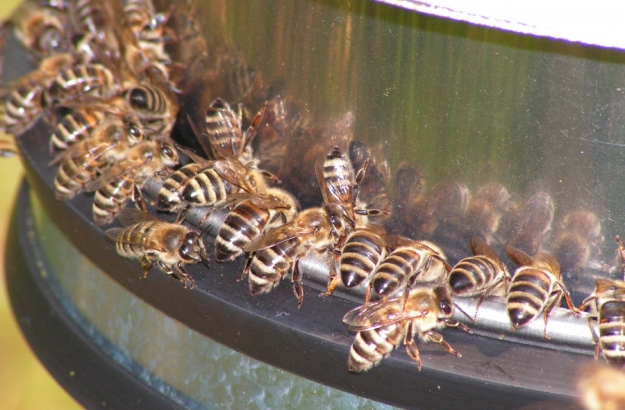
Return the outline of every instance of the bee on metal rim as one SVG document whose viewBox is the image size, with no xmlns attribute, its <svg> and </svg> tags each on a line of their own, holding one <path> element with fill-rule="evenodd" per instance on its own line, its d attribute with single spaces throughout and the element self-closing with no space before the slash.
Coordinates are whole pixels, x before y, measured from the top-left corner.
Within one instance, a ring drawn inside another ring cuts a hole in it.
<svg viewBox="0 0 625 410">
<path fill-rule="evenodd" d="M 595 341 L 595 358 L 598 358 L 600 349 L 608 364 L 621 368 L 625 368 L 625 280 L 597 279 L 595 291 L 583 301 L 580 310 L 583 310 L 593 302 L 596 308 L 596 313 L 589 318 L 589 325 Z M 625 263 L 625 249 L 618 235 L 616 239 L 621 257 Z M 597 335 L 590 321 L 598 321 L 599 336 Z M 625 276 L 625 264 L 624 266 L 623 276 Z"/>
<path fill-rule="evenodd" d="M 338 261 L 339 269 L 338 275 L 335 269 L 331 269 L 330 278 L 326 292 L 320 294 L 320 296 L 328 296 L 333 293 L 339 283 L 342 283 L 345 288 L 353 288 L 358 286 L 371 277 L 387 253 L 385 236 L 386 232 L 384 228 L 378 225 L 372 224 L 368 224 L 361 228 L 357 228 L 348 234 L 343 245 L 340 249 L 340 256 Z"/>
<path fill-rule="evenodd" d="M 470 334 L 473 332 L 463 324 L 451 319 L 454 309 L 453 299 L 450 290 L 446 285 L 434 282 L 424 282 L 416 285 L 409 293 L 407 298 L 401 297 L 392 298 L 367 305 L 360 306 L 348 312 L 343 318 L 343 322 L 348 325 L 350 330 L 357 333 L 350 349 L 348 360 L 348 368 L 350 372 L 364 372 L 376 365 L 403 341 L 408 354 L 417 364 L 419 370 L 421 370 L 422 362 L 415 340 L 415 336 L 422 341 L 438 343 L 443 350 L 458 357 L 463 356 L 451 347 L 436 330 L 445 327 L 457 327 Z"/>
<path fill-rule="evenodd" d="M 184 265 L 202 262 L 206 263 L 209 259 L 200 233 L 179 224 L 168 223 L 146 212 L 131 208 L 125 208 L 119 212 L 118 219 L 124 227 L 107 229 L 106 236 L 115 242 L 118 254 L 127 258 L 139 260 L 145 277 L 154 264 L 162 271 L 183 282 L 186 289 L 195 287 L 195 281 L 185 270 Z"/>
<path fill-rule="evenodd" d="M 574 307 L 569 294 L 561 280 L 559 262 L 552 256 L 545 253 L 539 253 L 532 258 L 521 250 L 506 245 L 506 250 L 510 258 L 521 266 L 516 270 L 509 287 L 507 299 L 507 309 L 512 325 L 512 331 L 519 327 L 527 325 L 544 311 L 544 336 L 548 341 L 547 326 L 549 316 L 553 308 L 559 305 L 563 296 L 568 307 L 574 314 L 579 315 L 579 310 Z"/>
<path fill-rule="evenodd" d="M 109 117 L 93 130 L 88 138 L 73 144 L 67 149 L 56 155 L 50 165 L 60 163 L 54 182 L 56 198 L 62 200 L 71 198 L 83 191 L 88 183 L 96 178 L 104 168 L 119 160 L 123 160 L 128 150 L 143 139 L 143 135 L 134 133 L 129 130 L 127 124 L 118 118 Z"/>
<path fill-rule="evenodd" d="M 442 250 L 432 243 L 425 241 L 416 241 L 402 236 L 390 235 L 386 237 L 386 245 L 392 249 L 379 264 L 369 284 L 365 297 L 365 305 L 369 303 L 372 291 L 381 298 L 386 299 L 403 289 L 406 294 L 416 282 L 434 282 L 445 283 L 451 267 L 447 262 Z"/>
<path fill-rule="evenodd" d="M 114 96 L 121 91 L 121 86 L 114 73 L 104 65 L 97 63 L 79 64 L 62 71 L 54 78 L 44 95 L 44 103 L 45 107 L 52 107 L 65 102 L 78 99 L 83 96 L 94 96 L 106 100 Z"/>
<path fill-rule="evenodd" d="M 374 145 L 371 149 L 365 144 L 359 141 L 352 141 L 349 146 L 349 157 L 354 169 L 362 169 L 367 163 L 366 172 L 362 180 L 358 185 L 358 192 L 355 194 L 361 205 L 370 206 L 374 208 L 379 209 L 385 214 L 389 215 L 392 208 L 390 199 L 387 191 L 387 187 L 390 176 L 390 168 L 385 156 L 381 145 Z M 377 223 L 381 223 L 380 219 Z"/>
<path fill-rule="evenodd" d="M 461 260 L 449 271 L 448 282 L 455 296 L 475 296 L 479 295 L 473 320 L 477 324 L 477 316 L 479 308 L 484 300 L 491 295 L 505 296 L 510 277 L 507 269 L 500 259 L 495 251 L 490 247 L 486 241 L 479 237 L 475 236 L 471 239 L 471 245 L 474 255 Z"/>
<path fill-rule="evenodd" d="M 237 201 L 233 209 L 229 212 L 219 230 L 215 240 L 216 262 L 225 262 L 230 261 L 242 254 L 246 246 L 261 235 L 267 230 L 292 221 L 298 213 L 298 203 L 288 192 L 278 188 L 267 188 L 265 194 L 242 193 L 230 195 L 228 201 Z"/>
<path fill-rule="evenodd" d="M 267 293 L 290 271 L 295 294 L 298 300 L 298 307 L 302 305 L 304 293 L 302 285 L 302 273 L 299 266 L 299 260 L 309 252 L 317 252 L 321 254 L 328 254 L 334 250 L 339 239 L 343 234 L 344 225 L 342 217 L 343 209 L 337 204 L 328 204 L 320 208 L 309 208 L 298 214 L 293 221 L 270 230 L 251 242 L 244 250 L 250 254 L 240 280 L 248 277 L 250 291 L 252 295 Z"/>
<path fill-rule="evenodd" d="M 110 223 L 128 201 L 132 199 L 142 210 L 147 209 L 140 190 L 149 178 L 158 178 L 167 173 L 169 169 L 178 164 L 178 154 L 172 145 L 165 142 L 147 140 L 131 148 L 123 159 L 102 170 L 102 174 L 84 186 L 87 192 L 96 192 L 93 205 L 94 222 L 98 225 L 104 225 Z"/>
<path fill-rule="evenodd" d="M 318 182 L 321 189 L 324 204 L 337 203 L 344 209 L 344 218 L 354 227 L 364 226 L 368 221 L 368 215 L 378 215 L 387 214 L 389 213 L 375 209 L 357 209 L 359 204 L 358 197 L 358 193 L 359 185 L 364 177 L 369 161 L 365 160 L 363 165 L 356 174 L 351 163 L 348 158 L 344 156 L 338 146 L 335 146 L 327 156 L 323 164 L 316 163 L 316 173 Z"/>
</svg>

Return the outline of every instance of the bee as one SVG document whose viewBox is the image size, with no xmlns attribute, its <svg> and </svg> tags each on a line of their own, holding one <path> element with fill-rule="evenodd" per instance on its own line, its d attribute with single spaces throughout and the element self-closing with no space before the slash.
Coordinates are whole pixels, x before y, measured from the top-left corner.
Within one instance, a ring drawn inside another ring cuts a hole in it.
<svg viewBox="0 0 625 410">
<path fill-rule="evenodd" d="M 67 108 L 72 108 L 72 111 L 63 117 L 61 121 L 57 123 L 50 137 L 50 154 L 55 157 L 72 145 L 90 138 L 94 130 L 105 123 L 119 120 L 123 121 L 127 130 L 129 138 L 136 143 L 144 138 L 144 130 L 139 119 L 134 113 L 123 98 L 119 97 L 115 97 L 107 101 L 103 101 L 96 99 L 92 101 L 83 100 L 74 104 L 67 104 Z"/>
<path fill-rule="evenodd" d="M 4 85 L 0 91 L 0 125 L 5 132 L 15 135 L 20 135 L 34 125 L 44 111 L 42 100 L 44 92 L 50 82 L 58 72 L 73 63 L 73 58 L 68 54 L 52 55 L 42 60 L 36 70 L 8 84 Z"/>
<path fill-rule="evenodd" d="M 517 248 L 528 254 L 535 254 L 539 252 L 541 243 L 548 233 L 551 228 L 554 212 L 554 204 L 550 195 L 543 191 L 541 191 L 531 196 L 518 212 L 518 216 L 511 225 L 511 229 L 503 235 L 507 241 L 507 245 Z"/>
<path fill-rule="evenodd" d="M 50 164 L 60 163 L 54 182 L 56 199 L 70 199 L 85 189 L 86 184 L 95 179 L 103 168 L 117 160 L 122 160 L 129 147 L 136 145 L 142 138 L 137 138 L 136 134 L 129 132 L 125 123 L 117 118 L 109 118 L 93 130 L 89 138 L 71 146 L 68 150 L 60 152 Z"/>
<path fill-rule="evenodd" d="M 375 224 L 368 224 L 363 227 L 354 230 L 348 234 L 343 245 L 340 250 L 339 267 L 339 275 L 332 271 L 327 291 L 320 296 L 328 296 L 333 293 L 339 283 L 342 283 L 344 287 L 349 288 L 357 287 L 372 276 L 387 253 L 385 236 L 386 232 L 384 228 Z"/>
<path fill-rule="evenodd" d="M 68 23 L 64 15 L 53 7 L 41 6 L 34 1 L 26 1 L 16 10 L 11 17 L 11 21 L 14 25 L 14 30 L 16 38 L 30 51 L 35 54 L 37 58 L 50 56 L 54 54 L 59 54 L 68 52 L 71 47 L 71 38 L 68 28 Z"/>
<path fill-rule="evenodd" d="M 230 261 L 242 254 L 246 246 L 261 235 L 267 230 L 292 221 L 298 212 L 298 203 L 288 192 L 278 188 L 268 188 L 264 194 L 256 194 L 244 193 L 231 195 L 228 200 L 235 200 L 239 201 L 229 213 L 219 229 L 215 242 L 217 262 L 225 262 Z"/>
<path fill-rule="evenodd" d="M 487 243 L 492 244 L 496 239 L 495 234 L 497 231 L 503 216 L 513 203 L 513 199 L 506 189 L 502 184 L 495 182 L 491 182 L 479 188 L 475 195 L 468 204 L 463 220 L 463 224 L 467 232 L 471 235 L 478 235 L 485 239 Z"/>
<path fill-rule="evenodd" d="M 581 303 L 580 310 L 584 310 L 591 302 L 595 302 L 596 313 L 589 318 L 598 322 L 599 335 L 597 335 L 593 327 L 590 326 L 595 342 L 595 357 L 598 358 L 600 348 L 604 357 L 608 364 L 621 368 L 625 367 L 625 281 L 621 280 L 597 279 L 595 291 Z M 619 236 L 616 239 L 619 248 L 619 252 L 625 263 L 625 250 Z M 622 275 L 625 276 L 625 269 Z"/>
<path fill-rule="evenodd" d="M 585 210 L 577 210 L 566 215 L 562 221 L 554 242 L 553 249 L 553 253 L 560 263 L 561 270 L 569 279 L 578 279 L 583 273 L 584 269 L 588 266 L 590 259 L 601 255 L 601 251 L 600 247 L 605 238 L 601 235 L 601 224 L 599 219 L 593 212 Z"/>
<path fill-rule="evenodd" d="M 430 191 L 416 197 L 408 204 L 408 222 L 420 237 L 430 237 L 441 224 L 448 224 L 458 220 L 463 216 L 470 200 L 470 193 L 467 186 L 457 181 L 441 181 L 435 185 Z"/>
<path fill-rule="evenodd" d="M 50 107 L 67 101 L 76 100 L 83 96 L 94 96 L 106 100 L 118 94 L 121 90 L 121 85 L 112 71 L 102 64 L 94 63 L 92 64 L 79 64 L 62 71 L 56 76 L 48 88 L 44 96 L 45 100 L 45 106 Z"/>
<path fill-rule="evenodd" d="M 168 223 L 146 212 L 131 208 L 125 208 L 119 212 L 118 219 L 124 228 L 111 228 L 106 231 L 106 236 L 115 242 L 118 254 L 127 258 L 139 260 L 145 277 L 154 264 L 162 271 L 183 282 L 186 289 L 195 287 L 195 281 L 186 271 L 184 265 L 208 261 L 209 259 L 204 243 L 199 233 L 182 225 Z"/>
<path fill-rule="evenodd" d="M 438 282 L 443 283 L 446 279 L 451 267 L 447 262 L 444 253 L 435 245 L 426 241 L 416 241 L 400 236 L 386 236 L 386 245 L 392 249 L 380 263 L 376 270 L 365 295 L 365 304 L 369 303 L 372 290 L 381 298 L 386 299 L 393 295 L 400 290 L 409 291 L 416 282 Z"/>
<path fill-rule="evenodd" d="M 234 148 L 229 155 L 222 156 L 217 160 L 209 161 L 184 148 L 180 150 L 195 161 L 183 167 L 168 178 L 159 191 L 157 198 L 157 209 L 164 212 L 179 212 L 177 221 L 183 220 L 189 207 L 212 207 L 219 206 L 225 203 L 229 195 L 243 191 L 250 193 L 261 193 L 266 189 L 263 171 L 253 171 L 236 158 Z M 210 154 L 214 151 L 227 153 L 225 149 L 214 147 L 217 143 L 213 134 L 199 132 L 191 119 L 190 122 L 192 128 L 205 153 Z"/>
<path fill-rule="evenodd" d="M 132 199 L 141 209 L 146 210 L 140 190 L 148 179 L 159 177 L 172 167 L 179 163 L 178 154 L 172 145 L 166 142 L 148 140 L 136 145 L 126 152 L 126 156 L 122 159 L 103 169 L 102 174 L 84 186 L 87 192 L 96 192 L 93 205 L 94 221 L 96 225 L 104 225 L 110 223 L 128 201 Z"/>
<path fill-rule="evenodd" d="M 457 327 L 468 333 L 473 333 L 464 325 L 451 319 L 454 311 L 453 299 L 449 289 L 446 285 L 434 282 L 418 283 L 409 293 L 407 298 L 397 297 L 358 307 L 350 311 L 344 316 L 343 321 L 348 325 L 350 330 L 357 333 L 350 349 L 348 360 L 348 368 L 350 372 L 361 372 L 366 371 L 376 365 L 403 341 L 408 354 L 417 364 L 419 370 L 421 370 L 422 362 L 415 340 L 415 336 L 422 341 L 438 343 L 444 351 L 461 358 L 461 353 L 454 350 L 436 330 L 445 327 Z"/>
<path fill-rule="evenodd" d="M 506 267 L 499 258 L 496 252 L 480 237 L 474 236 L 471 240 L 471 245 L 475 256 L 467 257 L 459 261 L 449 272 L 448 281 L 450 287 L 455 296 L 480 296 L 476 305 L 476 311 L 473 319 L 477 324 L 477 314 L 480 306 L 484 299 L 491 295 L 505 296 L 505 294 L 510 277 Z"/>
<path fill-rule="evenodd" d="M 124 96 L 127 100 L 129 106 L 146 127 L 155 135 L 169 137 L 179 108 L 177 97 L 173 96 L 169 90 L 143 82 L 142 84 L 131 87 L 124 91 Z"/>
<path fill-rule="evenodd" d="M 345 228 L 342 216 L 343 210 L 338 204 L 332 203 L 319 208 L 309 208 L 298 214 L 293 221 L 267 231 L 244 248 L 245 251 L 251 253 L 248 259 L 240 280 L 247 276 L 251 294 L 256 295 L 266 293 L 276 286 L 290 269 L 295 296 L 298 300 L 298 307 L 302 305 L 304 293 L 302 285 L 302 273 L 299 266 L 299 260 L 310 252 L 327 253 L 335 249 L 337 243 Z"/>
<path fill-rule="evenodd" d="M 376 146 L 375 156 L 370 149 L 363 143 L 358 141 L 352 141 L 349 146 L 349 158 L 354 169 L 361 169 L 366 166 L 366 173 L 358 185 L 358 191 L 355 195 L 358 199 L 361 205 L 372 206 L 389 214 L 392 207 L 387 191 L 387 188 L 390 172 L 388 164 L 385 157 L 381 153 L 381 148 Z"/>
<path fill-rule="evenodd" d="M 553 308 L 559 305 L 563 296 L 569 309 L 577 315 L 581 312 L 573 306 L 569 293 L 561 281 L 560 268 L 558 261 L 551 255 L 544 253 L 539 253 L 532 258 L 522 251 L 508 245 L 506 249 L 510 258 L 521 266 L 516 270 L 509 287 L 507 299 L 507 309 L 512 325 L 511 331 L 528 324 L 544 311 L 544 337 L 550 341 L 547 331 L 548 318 Z"/>
<path fill-rule="evenodd" d="M 255 117 L 250 125 L 244 133 L 242 130 L 242 106 L 239 104 L 238 113 L 235 113 L 227 102 L 217 98 L 210 105 L 206 112 L 205 123 L 206 131 L 214 157 L 219 158 L 224 158 L 235 157 L 248 166 L 256 168 L 259 162 L 254 160 L 250 143 L 257 133 L 257 129 L 260 124 L 266 110 L 267 103 L 265 103 L 261 110 Z"/>
<path fill-rule="evenodd" d="M 319 162 L 316 165 L 316 173 L 319 185 L 324 199 L 324 203 L 337 203 L 344 209 L 344 213 L 343 217 L 354 227 L 358 227 L 366 225 L 368 221 L 368 215 L 379 215 L 388 213 L 375 209 L 355 209 L 360 203 L 358 199 L 358 195 L 359 185 L 363 180 L 369 161 L 368 159 L 364 161 L 363 167 L 355 174 L 352 164 L 343 154 L 337 145 L 335 146 L 328 155 L 322 166 Z"/>
</svg>

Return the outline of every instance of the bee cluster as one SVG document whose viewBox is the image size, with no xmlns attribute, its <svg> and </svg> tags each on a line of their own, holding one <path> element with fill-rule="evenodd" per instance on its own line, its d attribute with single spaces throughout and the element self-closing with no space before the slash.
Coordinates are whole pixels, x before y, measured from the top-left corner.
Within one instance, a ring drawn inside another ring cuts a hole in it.
<svg viewBox="0 0 625 410">
<path fill-rule="evenodd" d="M 317 258 L 328 272 L 326 297 L 339 288 L 365 296 L 362 305 L 346 313 L 343 320 L 356 335 L 349 354 L 348 367 L 354 373 L 369 370 L 403 342 L 410 357 L 422 368 L 415 338 L 437 343 L 448 353 L 460 356 L 437 330 L 451 326 L 472 333 L 464 324 L 452 319 L 456 297 L 477 297 L 476 311 L 488 296 L 506 297 L 512 329 L 527 325 L 543 313 L 546 339 L 549 314 L 564 298 L 571 312 L 579 315 L 561 279 L 563 271 L 571 281 L 601 258 L 601 223 L 589 210 L 574 210 L 561 219 L 550 254 L 546 252 L 555 214 L 554 200 L 540 188 L 523 201 L 500 183 L 490 182 L 472 194 L 465 184 L 452 180 L 438 182 L 427 190 L 417 164 L 403 161 L 393 173 L 378 146 L 369 146 L 353 138 L 354 115 L 350 112 L 332 122 L 316 122 L 301 103 L 277 86 L 268 86 L 242 56 L 225 42 L 206 43 L 194 22 L 194 7 L 159 11 L 150 0 L 103 1 L 91 0 L 26 2 L 11 19 L 17 39 L 28 49 L 38 68 L 1 88 L 0 126 L 18 138 L 42 117 L 51 125 L 50 164 L 58 166 L 54 186 L 58 200 L 68 200 L 77 195 L 94 193 L 93 218 L 96 225 L 109 225 L 116 218 L 122 226 L 109 228 L 105 234 L 115 242 L 119 255 L 138 260 L 146 274 L 154 265 L 192 289 L 196 283 L 184 266 L 209 260 L 202 232 L 184 224 L 191 209 L 203 212 L 199 228 L 217 212 L 225 215 L 215 228 L 215 260 L 221 264 L 248 254 L 241 280 L 246 279 L 252 296 L 269 292 L 289 275 L 299 307 L 303 304 L 306 259 Z M 582 307 L 595 303 L 599 330 L 597 345 L 609 362 L 622 367 L 625 326 L 625 282 L 601 279 Z M 151 214 L 143 194 L 154 199 L 156 211 L 176 215 L 172 223 Z M 512 276 L 498 255 L 504 250 L 518 267 Z M 132 200 L 138 209 L 125 207 Z"/>
</svg>

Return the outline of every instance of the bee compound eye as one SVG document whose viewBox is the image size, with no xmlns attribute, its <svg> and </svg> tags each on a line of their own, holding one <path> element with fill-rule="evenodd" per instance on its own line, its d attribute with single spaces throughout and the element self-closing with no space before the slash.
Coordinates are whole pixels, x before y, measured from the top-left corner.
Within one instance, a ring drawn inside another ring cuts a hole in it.
<svg viewBox="0 0 625 410">
<path fill-rule="evenodd" d="M 176 154 L 173 148 L 167 144 L 163 144 L 161 148 L 161 151 L 163 155 L 169 158 L 175 158 L 176 156 Z"/>
</svg>

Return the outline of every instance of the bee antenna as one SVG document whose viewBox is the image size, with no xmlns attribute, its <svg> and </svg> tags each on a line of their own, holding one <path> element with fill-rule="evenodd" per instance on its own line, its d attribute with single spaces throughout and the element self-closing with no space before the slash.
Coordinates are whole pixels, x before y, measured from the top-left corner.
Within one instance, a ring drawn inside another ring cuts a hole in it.
<svg viewBox="0 0 625 410">
<path fill-rule="evenodd" d="M 475 322 L 474 318 L 473 318 L 464 311 L 459 305 L 454 302 L 454 304 L 455 308 L 459 311 L 469 319 L 474 322 Z"/>
</svg>

